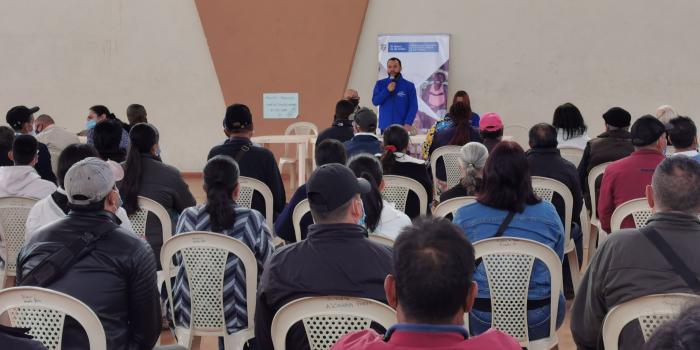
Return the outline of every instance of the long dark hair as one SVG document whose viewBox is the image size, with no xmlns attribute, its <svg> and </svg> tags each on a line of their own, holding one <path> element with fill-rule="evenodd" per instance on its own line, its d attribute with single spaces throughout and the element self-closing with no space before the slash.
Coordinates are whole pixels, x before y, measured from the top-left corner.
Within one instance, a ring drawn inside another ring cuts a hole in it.
<svg viewBox="0 0 700 350">
<path fill-rule="evenodd" d="M 116 119 L 116 117 L 113 112 L 112 114 L 110 111 L 106 106 L 102 105 L 97 105 L 90 107 L 90 110 L 94 112 L 98 116 L 102 115 L 106 115 L 108 119 Z"/>
<path fill-rule="evenodd" d="M 224 230 L 232 227 L 235 222 L 235 210 L 233 206 L 234 202 L 232 198 L 232 194 L 238 184 L 238 180 L 240 173 L 239 167 L 233 158 L 225 155 L 219 155 L 210 159 L 205 166 L 203 171 L 204 187 L 207 197 L 207 201 L 204 208 L 210 217 L 211 231 L 220 233 Z"/>
<path fill-rule="evenodd" d="M 365 223 L 370 232 L 375 231 L 379 223 L 383 206 L 383 202 L 381 193 L 379 189 L 379 184 L 381 183 L 383 176 L 381 165 L 375 157 L 368 155 L 360 154 L 350 159 L 348 166 L 355 174 L 355 176 L 364 178 L 370 183 L 372 188 L 370 192 L 361 195 L 366 216 Z"/>
<path fill-rule="evenodd" d="M 463 102 L 453 103 L 450 109 L 449 114 L 453 123 L 454 133 L 448 145 L 456 145 L 461 146 L 471 141 L 470 139 L 471 123 L 471 116 L 472 112 L 469 104 Z"/>
<path fill-rule="evenodd" d="M 587 130 L 587 127 L 580 111 L 573 103 L 564 103 L 556 108 L 554 112 L 552 125 L 556 128 L 564 131 L 563 135 L 564 141 L 585 134 Z"/>
<path fill-rule="evenodd" d="M 120 190 L 124 199 L 124 207 L 128 214 L 132 214 L 139 210 L 138 200 L 143 174 L 142 154 L 149 154 L 154 146 L 159 143 L 159 134 L 156 128 L 150 124 L 145 123 L 141 123 L 133 126 L 129 132 L 130 144 L 125 165 L 125 172 L 123 181 L 122 181 Z"/>
<path fill-rule="evenodd" d="M 385 151 L 381 158 L 381 163 L 383 172 L 389 174 L 393 173 L 393 169 L 396 162 L 394 152 L 402 152 L 408 147 L 409 141 L 409 133 L 400 125 L 394 124 L 385 129 L 383 137 L 383 142 Z"/>
<path fill-rule="evenodd" d="M 93 144 L 98 151 L 102 159 L 107 160 L 112 160 L 119 163 L 123 162 L 125 160 L 126 154 L 125 150 L 120 147 L 123 130 L 121 124 L 118 120 L 113 120 L 109 119 L 97 124 L 93 130 Z"/>
<path fill-rule="evenodd" d="M 508 141 L 501 141 L 491 152 L 487 160 L 483 175 L 483 187 L 477 198 L 478 202 L 493 208 L 521 213 L 527 205 L 539 204 L 540 200 L 533 192 L 528 162 L 524 151 L 516 142 Z"/>
<path fill-rule="evenodd" d="M 467 92 L 463 90 L 459 90 L 454 94 L 452 104 L 458 103 L 457 102 L 457 98 L 463 98 L 465 102 L 469 104 L 470 106 L 470 98 Z"/>
</svg>

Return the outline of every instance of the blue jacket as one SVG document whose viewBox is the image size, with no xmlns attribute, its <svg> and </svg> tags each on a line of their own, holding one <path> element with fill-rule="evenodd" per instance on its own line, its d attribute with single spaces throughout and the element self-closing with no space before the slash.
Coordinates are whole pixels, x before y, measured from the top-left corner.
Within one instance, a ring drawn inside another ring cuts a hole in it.
<svg viewBox="0 0 700 350">
<path fill-rule="evenodd" d="M 396 89 L 391 93 L 386 89 L 392 79 L 388 78 L 377 81 L 374 88 L 372 100 L 374 106 L 379 106 L 379 127 L 381 131 L 393 124 L 405 125 L 406 124 L 413 124 L 418 108 L 417 96 L 415 87 L 413 83 L 404 79 L 403 77 L 399 77 L 396 81 Z"/>
<path fill-rule="evenodd" d="M 546 200 L 534 205 L 527 205 L 524 212 L 516 214 L 505 231 L 502 237 L 515 237 L 533 240 L 552 248 L 562 261 L 564 249 L 564 230 L 560 219 L 553 205 Z M 465 206 L 459 209 L 455 214 L 453 222 L 462 228 L 470 242 L 475 243 L 481 240 L 493 237 L 506 216 L 507 211 L 489 207 L 477 202 Z M 535 300 L 549 298 L 551 278 L 545 265 L 540 261 L 535 261 L 529 287 L 528 299 Z M 474 280 L 478 285 L 478 298 L 490 298 L 490 291 L 483 262 L 474 273 Z"/>
<path fill-rule="evenodd" d="M 371 155 L 374 155 L 378 153 L 383 153 L 381 147 L 381 142 L 378 137 L 372 134 L 366 133 L 357 134 L 350 140 L 344 142 L 345 147 L 348 159 L 355 155 L 363 153 L 367 153 Z"/>
<path fill-rule="evenodd" d="M 274 223 L 275 234 L 287 242 L 296 242 L 296 239 L 294 231 L 292 215 L 294 210 L 298 203 L 305 199 L 307 199 L 306 184 L 302 184 L 294 193 L 289 202 L 284 208 L 277 218 Z M 309 224 L 310 225 L 314 223 L 310 213 L 308 213 L 302 216 L 300 223 L 301 237 L 305 240 Z"/>
</svg>

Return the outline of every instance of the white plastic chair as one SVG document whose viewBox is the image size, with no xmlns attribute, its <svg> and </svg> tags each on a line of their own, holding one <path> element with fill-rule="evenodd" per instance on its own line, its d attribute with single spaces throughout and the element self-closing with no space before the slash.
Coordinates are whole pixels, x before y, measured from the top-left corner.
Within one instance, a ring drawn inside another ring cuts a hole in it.
<svg viewBox="0 0 700 350">
<path fill-rule="evenodd" d="M 572 218 L 573 206 L 573 196 L 569 188 L 561 182 L 553 179 L 544 177 L 532 176 L 532 184 L 533 190 L 541 199 L 551 203 L 555 193 L 559 195 L 563 199 L 565 208 L 565 213 L 563 226 L 565 230 L 564 243 L 564 252 L 568 259 L 574 291 L 578 291 L 581 278 L 581 273 L 578 260 L 576 246 L 574 241 L 571 237 Z"/>
<path fill-rule="evenodd" d="M 591 169 L 588 174 L 587 179 L 591 208 L 590 222 L 589 229 L 583 231 L 584 236 L 583 239 L 584 250 L 588 249 L 588 254 L 584 258 L 589 262 L 596 250 L 596 237 L 594 234 L 594 230 L 597 232 L 598 244 L 602 243 L 607 237 L 607 233 L 602 230 L 600 222 L 597 216 L 597 211 L 596 188 L 595 184 L 597 179 L 604 174 L 605 169 L 613 162 L 607 162 L 596 166 Z"/>
<path fill-rule="evenodd" d="M 436 176 L 437 161 L 442 157 L 445 168 L 446 178 L 448 188 L 452 188 L 460 182 L 462 176 L 460 168 L 460 160 L 461 154 L 460 152 L 461 146 L 450 145 L 440 147 L 434 150 L 430 157 L 431 169 L 433 181 L 433 186 L 434 198 L 438 196 L 438 179 Z"/>
<path fill-rule="evenodd" d="M 583 156 L 583 152 L 580 148 L 565 146 L 559 147 L 561 157 L 572 163 L 577 167 L 580 163 Z"/>
<path fill-rule="evenodd" d="M 261 181 L 253 178 L 241 176 L 239 178 L 240 193 L 237 202 L 240 206 L 247 208 L 252 209 L 252 204 L 253 196 L 256 191 L 262 195 L 265 203 L 265 209 L 266 223 L 271 232 L 274 228 L 273 221 L 274 212 L 273 211 L 273 194 L 267 185 Z"/>
<path fill-rule="evenodd" d="M 18 254 L 25 242 L 26 228 L 26 223 L 29 212 L 37 201 L 36 199 L 17 197 L 4 197 L 0 199 L 0 239 L 5 246 L 5 272 L 0 284 L 0 288 L 4 287 L 5 277 L 16 276 L 16 264 Z"/>
<path fill-rule="evenodd" d="M 450 214 L 454 215 L 454 213 L 462 207 L 469 204 L 476 202 L 476 197 L 472 196 L 466 196 L 462 197 L 458 197 L 447 200 L 438 204 L 433 211 L 432 214 L 435 217 L 445 217 Z"/>
<path fill-rule="evenodd" d="M 514 337 L 519 341 L 521 346 L 532 350 L 551 349 L 559 343 L 556 334 L 556 323 L 559 298 L 562 282 L 562 265 L 560 259 L 552 249 L 541 243 L 531 240 L 512 237 L 498 237 L 479 241 L 474 244 L 475 258 L 482 258 L 487 275 L 492 307 L 492 326 Z M 551 280 L 551 296 L 550 337 L 533 341 L 529 341 L 527 322 L 527 303 L 530 277 L 535 260 L 539 260 L 543 262 L 549 271 Z"/>
<path fill-rule="evenodd" d="M 393 247 L 395 241 L 392 239 L 379 233 L 370 233 L 368 237 L 371 241 L 384 245 L 388 247 Z"/>
<path fill-rule="evenodd" d="M 394 203 L 397 210 L 405 212 L 409 190 L 413 192 L 418 196 L 420 208 L 420 215 L 424 215 L 427 213 L 428 197 L 425 188 L 417 181 L 407 177 L 392 175 L 384 175 L 383 179 L 385 184 L 382 194 L 387 202 Z"/>
<path fill-rule="evenodd" d="M 512 141 L 516 142 L 525 150 L 529 149 L 529 128 L 521 125 L 505 125 L 503 136 L 510 136 Z"/>
<path fill-rule="evenodd" d="M 254 337 L 254 317 L 256 304 L 257 276 L 257 264 L 255 256 L 248 246 L 236 239 L 220 234 L 208 232 L 189 232 L 175 235 L 164 244 L 161 250 L 161 263 L 164 270 L 169 270 L 173 265 L 172 257 L 179 252 L 182 257 L 182 264 L 189 282 L 191 305 L 191 322 L 188 329 L 176 324 L 175 332 L 179 344 L 190 350 L 192 344 L 192 338 L 196 336 L 207 336 L 224 337 L 225 350 L 241 349 L 248 340 Z M 227 333 L 223 301 L 224 276 L 227 259 L 229 254 L 236 255 L 245 272 L 246 286 L 247 317 L 248 327 L 233 334 Z M 172 284 L 169 278 L 165 280 L 170 308 L 174 317 Z"/>
<path fill-rule="evenodd" d="M 300 223 L 302 218 L 305 214 L 310 212 L 310 208 L 309 204 L 308 199 L 304 199 L 297 204 L 294 209 L 292 214 L 292 218 L 296 242 L 300 242 L 302 240 L 301 233 Z"/>
<path fill-rule="evenodd" d="M 631 215 L 633 217 L 634 223 L 636 228 L 641 228 L 646 226 L 646 222 L 652 215 L 652 210 L 646 198 L 638 198 L 626 202 L 622 204 L 615 209 L 611 218 L 611 232 L 613 232 L 621 229 L 621 225 L 625 218 Z"/>
<path fill-rule="evenodd" d="M 107 350 L 105 332 L 100 320 L 88 306 L 76 298 L 60 292 L 37 287 L 15 287 L 0 291 L 0 314 L 7 312 L 12 326 L 17 327 L 30 328 L 29 334 L 42 343 L 50 350 L 60 350 L 62 340 L 65 317 L 69 316 L 78 322 L 84 329 L 89 341 L 89 349 L 96 350 Z"/>
<path fill-rule="evenodd" d="M 606 316 L 603 324 L 602 331 L 604 347 L 607 350 L 618 350 L 619 337 L 624 327 L 632 321 L 638 320 L 642 330 L 644 341 L 648 341 L 656 329 L 663 323 L 676 318 L 685 306 L 700 300 L 700 296 L 691 294 L 677 293 L 672 293 L 668 294 L 662 294 L 650 295 L 634 299 L 616 306 L 611 309 Z"/>
<path fill-rule="evenodd" d="M 271 330 L 272 339 L 275 350 L 284 350 L 286 346 L 286 337 L 289 330 L 295 323 L 302 321 L 307 335 L 311 350 L 328 350 L 342 336 L 350 332 L 368 329 L 373 321 L 388 329 L 396 323 L 396 313 L 391 307 L 371 299 L 334 296 L 326 296 L 322 297 L 308 297 L 295 300 L 285 305 L 277 312 L 272 321 Z"/>
<path fill-rule="evenodd" d="M 279 164 L 280 172 L 284 172 L 285 167 L 291 168 L 290 175 L 290 188 L 296 188 L 296 167 L 298 163 L 297 157 L 290 156 L 289 144 L 284 143 L 284 155 L 279 160 Z M 314 123 L 308 122 L 296 122 L 289 125 L 286 129 L 284 135 L 318 135 L 318 128 Z M 307 159 L 307 167 L 311 165 L 311 161 Z M 304 181 L 306 179 L 300 179 L 300 181 Z"/>
</svg>

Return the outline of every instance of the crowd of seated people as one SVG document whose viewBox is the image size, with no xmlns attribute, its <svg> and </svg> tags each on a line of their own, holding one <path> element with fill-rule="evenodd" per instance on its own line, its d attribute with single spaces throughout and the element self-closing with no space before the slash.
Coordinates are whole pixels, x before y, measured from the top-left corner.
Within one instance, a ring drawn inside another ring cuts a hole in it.
<svg viewBox="0 0 700 350">
<path fill-rule="evenodd" d="M 568 313 L 573 339 L 579 349 L 598 349 L 605 315 L 615 306 L 645 295 L 668 293 L 700 293 L 700 259 L 694 251 L 700 232 L 700 164 L 696 127 L 691 117 L 679 116 L 667 105 L 656 116 L 644 115 L 633 122 L 630 113 L 616 106 L 601 115 L 607 131 L 590 140 L 581 110 L 569 102 L 555 108 L 552 124 L 538 123 L 530 128 L 529 139 L 520 144 L 505 137 L 503 120 L 497 113 L 473 114 L 467 93 L 458 92 L 446 118 L 435 122 L 421 155 L 413 153 L 408 132 L 402 125 L 390 125 L 377 135 L 377 116 L 372 110 L 359 106 L 358 94 L 349 89 L 345 98 L 337 103 L 332 127 L 320 133 L 315 150 L 317 167 L 287 202 L 285 188 L 273 152 L 253 142 L 253 114 L 245 104 L 231 104 L 223 114 L 224 142 L 210 149 L 202 174 L 205 202 L 197 203 L 180 171 L 161 160 L 158 129 L 146 119 L 146 108 L 135 103 L 127 108 L 128 125 L 100 104 L 90 108 L 82 145 L 48 115 L 33 118 L 38 109 L 16 106 L 7 112 L 8 127 L 0 127 L 0 197 L 27 197 L 37 201 L 27 216 L 25 241 L 17 260 L 16 285 L 45 287 L 78 298 L 94 311 L 104 327 L 109 349 L 152 349 L 164 329 L 189 326 L 195 308 L 188 270 L 182 266 L 172 278 L 172 295 L 168 296 L 156 283 L 164 235 L 203 231 L 235 238 L 247 246 L 254 255 L 258 270 L 254 334 L 246 349 L 273 349 L 272 319 L 287 303 L 309 296 L 341 296 L 373 299 L 396 309 L 397 324 L 387 329 L 373 323 L 370 329 L 342 336 L 333 349 L 520 349 L 518 341 L 493 327 L 492 290 L 486 264 L 475 258 L 473 244 L 492 238 L 525 238 L 546 246 L 563 262 L 565 243 L 564 200 L 558 196 L 545 201 L 533 191 L 532 176 L 551 178 L 564 184 L 573 196 L 571 236 L 582 253 L 582 218 L 595 211 L 608 238 L 599 245 L 577 291 L 567 281 L 560 295 L 552 295 L 552 277 L 542 261 L 535 261 L 529 278 L 525 315 L 529 341 L 550 337 L 550 323 L 560 327 Z M 229 254 L 221 281 L 224 327 L 229 334 L 250 328 L 241 261 Z M 638 328 L 626 327 L 620 339 L 623 350 L 695 339 L 677 330 L 685 322 L 696 327 L 697 308 L 690 308 L 673 326 L 663 326 L 646 346 Z M 389 174 L 417 180 L 428 196 L 427 208 L 421 208 L 417 194 L 408 193 L 403 212 L 382 195 Z M 436 148 L 459 145 L 459 184 L 444 188 L 445 166 L 433 180 L 428 160 Z M 620 231 L 612 232 L 611 214 L 627 200 L 645 198 L 653 214 L 642 229 L 627 217 Z M 160 219 L 149 213 L 144 232 L 136 232 L 129 217 L 140 211 L 139 197 L 151 199 L 167 210 L 174 231 L 162 232 Z M 264 198 L 256 193 L 249 207 L 240 205 L 241 177 L 260 179 L 273 193 L 273 213 L 266 213 Z M 68 318 L 64 326 L 63 349 L 86 348 L 87 336 L 78 323 Z M 445 219 L 430 217 L 437 203 L 468 196 L 476 198 Z M 285 336 L 288 350 L 309 348 L 305 325 L 296 323 Z M 307 200 L 311 211 L 300 219 L 301 241 L 296 240 L 292 213 L 300 201 Z M 610 162 L 595 188 L 587 188 L 588 174 L 593 167 Z M 579 148 L 582 159 L 575 165 L 561 155 L 559 148 Z M 5 337 L 24 336 L 23 332 L 0 328 L 0 346 Z M 371 240 L 376 234 L 393 241 L 392 247 Z M 6 242 L 1 241 L 0 259 L 7 260 Z M 592 190 L 598 192 L 596 203 L 585 202 Z M 433 200 L 433 183 L 443 186 Z M 176 254 L 173 262 L 184 265 L 183 255 Z M 565 298 L 573 299 L 571 311 L 566 308 Z M 558 303 L 557 313 L 552 316 L 551 302 Z M 267 216 L 273 216 L 274 227 L 268 227 Z"/>
</svg>

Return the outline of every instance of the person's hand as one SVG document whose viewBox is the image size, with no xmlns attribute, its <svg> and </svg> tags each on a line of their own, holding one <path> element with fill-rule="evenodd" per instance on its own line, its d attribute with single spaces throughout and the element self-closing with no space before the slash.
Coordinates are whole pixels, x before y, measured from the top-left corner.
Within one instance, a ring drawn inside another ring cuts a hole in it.
<svg viewBox="0 0 700 350">
<path fill-rule="evenodd" d="M 396 82 L 392 81 L 387 87 L 387 88 L 389 92 L 393 92 L 395 90 L 396 86 Z"/>
</svg>

